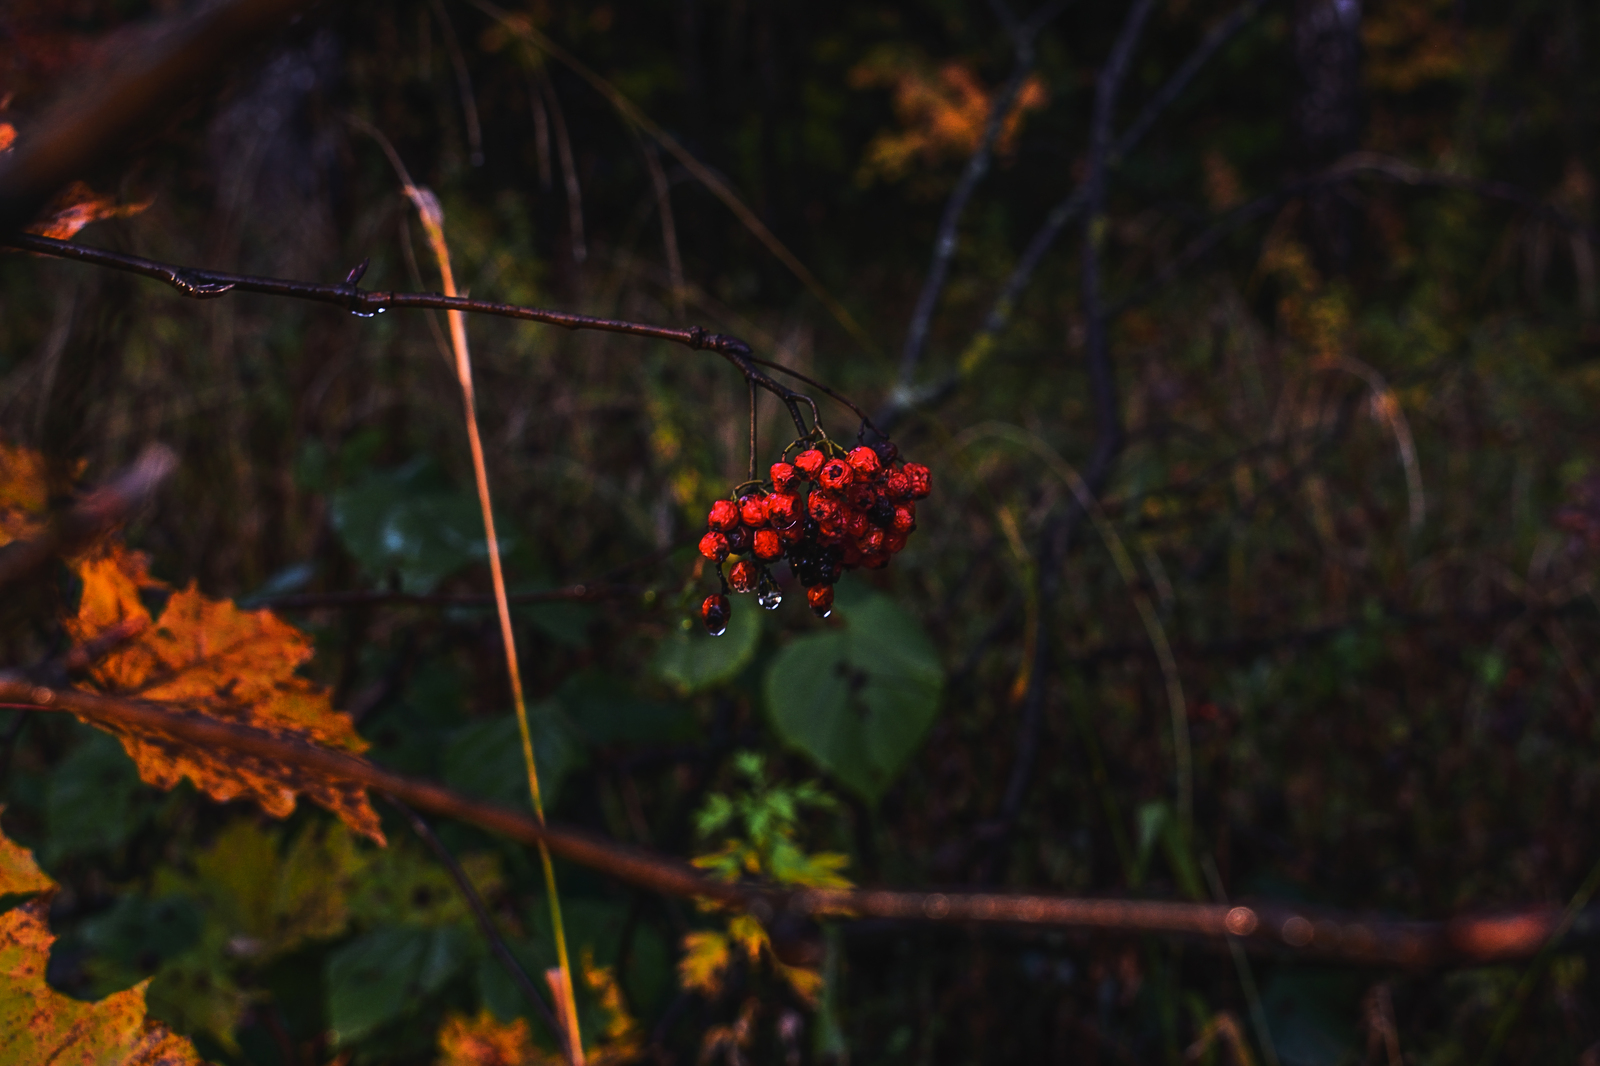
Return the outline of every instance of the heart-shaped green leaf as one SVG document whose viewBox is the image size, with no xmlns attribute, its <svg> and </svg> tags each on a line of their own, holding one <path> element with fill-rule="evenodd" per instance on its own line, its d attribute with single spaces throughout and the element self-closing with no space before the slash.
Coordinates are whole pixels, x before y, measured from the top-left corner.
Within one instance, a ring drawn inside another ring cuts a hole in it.
<svg viewBox="0 0 1600 1066">
<path fill-rule="evenodd" d="M 893 782 L 937 715 L 945 678 L 932 645 L 916 621 L 885 597 L 870 596 L 844 614 L 846 627 L 797 639 L 776 656 L 766 676 L 767 705 L 773 726 L 785 743 L 805 753 L 846 786 L 874 803 Z"/>
</svg>

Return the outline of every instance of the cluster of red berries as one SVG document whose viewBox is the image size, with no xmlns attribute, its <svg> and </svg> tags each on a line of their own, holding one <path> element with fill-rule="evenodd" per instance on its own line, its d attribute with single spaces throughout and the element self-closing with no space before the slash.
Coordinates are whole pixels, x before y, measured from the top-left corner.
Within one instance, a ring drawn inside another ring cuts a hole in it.
<svg viewBox="0 0 1600 1066">
<path fill-rule="evenodd" d="M 929 495 L 932 477 L 926 465 L 898 462 L 898 450 L 889 442 L 846 450 L 825 440 L 787 461 L 772 464 L 769 482 L 742 485 L 735 498 L 715 501 L 708 515 L 708 530 L 699 543 L 700 553 L 719 567 L 730 555 L 741 556 L 723 580 L 723 592 L 706 597 L 700 611 L 707 630 L 714 636 L 724 632 L 732 611 L 725 591 L 756 592 L 759 605 L 772 610 L 783 598 L 768 566 L 786 558 L 814 613 L 825 619 L 831 613 L 833 587 L 844 571 L 858 567 L 881 568 L 902 549 L 916 525 L 916 501 Z"/>
</svg>

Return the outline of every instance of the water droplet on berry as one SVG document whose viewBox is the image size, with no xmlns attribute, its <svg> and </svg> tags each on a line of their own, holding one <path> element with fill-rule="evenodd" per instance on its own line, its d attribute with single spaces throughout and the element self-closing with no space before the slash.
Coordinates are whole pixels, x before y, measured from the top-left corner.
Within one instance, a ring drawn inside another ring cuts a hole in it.
<svg viewBox="0 0 1600 1066">
<path fill-rule="evenodd" d="M 767 610 L 775 610 L 781 603 L 783 598 L 782 593 L 768 572 L 764 571 L 758 583 L 756 598 L 759 606 Z"/>
</svg>

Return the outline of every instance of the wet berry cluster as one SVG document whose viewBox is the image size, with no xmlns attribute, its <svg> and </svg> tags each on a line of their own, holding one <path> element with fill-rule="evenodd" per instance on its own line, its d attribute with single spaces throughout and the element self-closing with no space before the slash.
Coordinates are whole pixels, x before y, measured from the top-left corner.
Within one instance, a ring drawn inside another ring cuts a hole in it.
<svg viewBox="0 0 1600 1066">
<path fill-rule="evenodd" d="M 899 461 L 897 448 L 889 442 L 845 450 L 827 439 L 770 468 L 770 481 L 747 483 L 730 499 L 717 500 L 708 512 L 708 530 L 699 543 L 700 553 L 719 566 L 731 556 L 739 556 L 723 580 L 723 591 L 706 597 L 701 607 L 702 621 L 713 636 L 724 632 L 732 611 L 726 592 L 756 592 L 758 605 L 774 610 L 783 597 L 768 567 L 786 559 L 815 613 L 824 619 L 831 613 L 833 587 L 844 571 L 858 567 L 881 568 L 904 547 L 916 524 L 916 502 L 929 494 L 932 479 L 927 466 Z"/>
</svg>

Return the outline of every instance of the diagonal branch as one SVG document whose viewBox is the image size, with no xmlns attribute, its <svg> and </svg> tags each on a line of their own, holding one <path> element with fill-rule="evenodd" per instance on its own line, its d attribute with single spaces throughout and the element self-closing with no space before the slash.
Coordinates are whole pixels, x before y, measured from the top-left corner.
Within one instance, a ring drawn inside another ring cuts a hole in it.
<svg viewBox="0 0 1600 1066">
<path fill-rule="evenodd" d="M 1081 182 L 1051 210 L 1022 253 L 977 333 L 961 355 L 957 369 L 940 381 L 917 389 L 907 380 L 885 416 L 887 425 L 910 408 L 944 398 L 954 390 L 961 378 L 971 373 L 984 359 L 1011 318 L 1038 265 L 1066 228 L 1081 215 L 1087 204 L 1087 182 Z M 1247 0 L 1213 29 L 1146 104 L 1129 128 L 1115 141 L 1108 155 L 1108 166 L 1114 170 L 1137 148 L 1162 113 L 1181 95 L 1201 69 L 1248 23 L 1265 0 Z"/>
<path fill-rule="evenodd" d="M 1028 894 L 867 889 L 835 890 L 791 889 L 762 883 L 717 881 L 678 859 L 534 819 L 532 815 L 472 799 L 437 785 L 391 772 L 362 758 L 149 703 L 38 685 L 14 673 L 0 673 L 0 705 L 35 711 L 68 712 L 90 722 L 161 733 L 189 743 L 294 765 L 392 796 L 420 812 L 463 822 L 527 845 L 546 844 L 554 854 L 622 882 L 657 893 L 700 900 L 750 913 L 764 923 L 788 915 L 846 920 L 887 919 L 914 924 L 1002 924 L 1201 939 L 1220 947 L 1231 936 L 1253 951 L 1356 963 L 1420 968 L 1532 958 L 1570 920 L 1560 908 L 1541 906 L 1487 915 L 1463 916 L 1441 922 L 1378 919 L 1351 913 L 1267 901 L 1236 906 L 1127 899 L 1090 899 Z"/>
<path fill-rule="evenodd" d="M 1053 0 L 1025 23 L 1019 25 L 1001 0 L 994 3 L 1014 41 L 1015 61 L 1011 75 L 993 99 L 981 139 L 945 205 L 936 234 L 933 257 L 909 325 L 899 368 L 899 389 L 909 389 L 927 345 L 931 321 L 948 276 L 949 267 L 957 247 L 957 229 L 968 202 L 990 168 L 995 147 L 1023 87 L 1034 70 L 1036 34 L 1066 5 L 1067 0 Z"/>
<path fill-rule="evenodd" d="M 259 42 L 288 21 L 307 0 L 228 0 L 207 7 L 191 18 L 167 22 L 147 47 L 127 52 L 106 78 L 64 99 L 40 117 L 17 148 L 0 163 L 0 234 L 29 223 L 58 189 L 110 160 L 133 139 L 195 90 L 195 82 L 210 77 L 239 52 Z"/>
<path fill-rule="evenodd" d="M 429 309 L 484 314 L 557 326 L 569 330 L 597 330 L 677 343 L 697 351 L 713 351 L 734 364 L 748 381 L 778 397 L 787 407 L 801 437 L 810 432 L 799 411 L 802 404 L 816 410 L 811 398 L 788 388 L 759 369 L 752 360 L 750 345 L 736 337 L 712 332 L 698 326 L 682 328 L 610 319 L 433 293 L 404 293 L 360 289 L 358 282 L 367 264 L 358 265 L 343 284 L 325 284 L 231 273 L 174 265 L 23 232 L 0 237 L 0 242 L 32 252 L 137 274 L 164 282 L 188 298 L 212 299 L 234 292 L 256 292 L 337 306 L 359 317 L 371 317 L 395 309 Z"/>
</svg>

